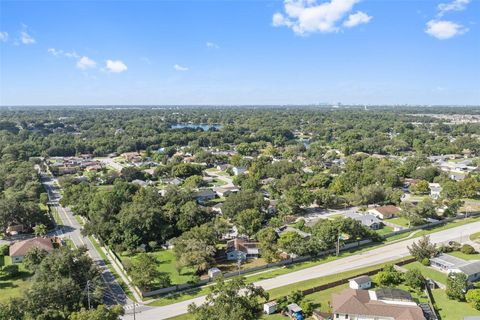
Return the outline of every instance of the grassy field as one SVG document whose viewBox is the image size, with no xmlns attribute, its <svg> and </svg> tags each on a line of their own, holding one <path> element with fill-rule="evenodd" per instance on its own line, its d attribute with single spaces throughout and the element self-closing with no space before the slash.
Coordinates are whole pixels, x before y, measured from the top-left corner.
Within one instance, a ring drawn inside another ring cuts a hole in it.
<svg viewBox="0 0 480 320">
<path fill-rule="evenodd" d="M 439 314 L 441 320 L 463 320 L 465 316 L 480 316 L 480 311 L 476 310 L 472 306 L 465 302 L 460 302 L 453 300 L 449 300 L 444 290 L 440 289 L 436 289 L 432 291 L 435 302 L 436 308 Z"/>
<path fill-rule="evenodd" d="M 466 260 L 480 260 L 480 255 L 479 253 L 473 254 L 465 254 L 459 251 L 457 251 L 448 253 L 449 254 L 456 257 Z"/>
<path fill-rule="evenodd" d="M 172 250 L 161 250 L 150 254 L 156 257 L 158 262 L 158 271 L 169 274 L 171 279 L 172 284 L 180 284 L 185 283 L 193 279 L 194 275 L 193 269 L 184 268 L 180 274 L 176 268 L 176 259 L 174 254 Z M 128 260 L 135 259 L 135 256 L 120 256 L 119 257 L 123 262 Z"/>
<path fill-rule="evenodd" d="M 4 302 L 12 298 L 21 296 L 23 292 L 30 287 L 30 283 L 29 278 L 31 277 L 31 273 L 28 272 L 23 265 L 24 264 L 19 264 L 19 275 L 15 277 L 9 279 L 5 279 L 2 277 L 0 277 L 0 302 Z M 3 265 L 7 265 L 11 264 L 11 260 L 9 256 L 4 256 L 0 260 Z"/>
<path fill-rule="evenodd" d="M 441 283 L 446 285 L 447 278 L 447 274 L 441 272 L 436 270 L 431 267 L 425 266 L 418 262 L 415 262 L 402 266 L 409 270 L 414 269 L 419 269 L 423 275 L 425 277 Z"/>
<path fill-rule="evenodd" d="M 393 232 L 393 228 L 388 226 L 384 226 L 380 229 L 376 230 L 376 231 L 379 235 L 383 235 Z"/>
<path fill-rule="evenodd" d="M 398 217 L 394 218 L 388 219 L 388 222 L 401 226 L 406 227 L 408 227 L 409 223 L 409 221 L 403 217 Z"/>
<path fill-rule="evenodd" d="M 137 301 L 136 300 L 134 296 L 130 290 L 128 286 L 122 279 L 111 264 L 109 259 L 108 259 L 96 240 L 91 236 L 88 237 L 92 243 L 96 250 L 104 261 L 106 266 L 109 270 L 115 277 L 117 281 L 124 291 L 127 296 L 133 301 Z"/>
<path fill-rule="evenodd" d="M 475 233 L 471 234 L 469 238 L 471 239 L 469 240 L 476 241 L 480 239 L 480 232 Z"/>
</svg>

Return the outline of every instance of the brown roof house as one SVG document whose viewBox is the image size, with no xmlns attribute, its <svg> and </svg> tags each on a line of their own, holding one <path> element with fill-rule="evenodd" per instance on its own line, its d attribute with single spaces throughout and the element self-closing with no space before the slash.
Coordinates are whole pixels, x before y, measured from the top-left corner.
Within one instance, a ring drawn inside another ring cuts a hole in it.
<svg viewBox="0 0 480 320">
<path fill-rule="evenodd" d="M 370 209 L 369 212 L 374 215 L 381 219 L 388 219 L 393 217 L 398 214 L 401 210 L 397 207 L 393 205 L 385 205 L 387 206 L 383 206 Z"/>
<path fill-rule="evenodd" d="M 332 302 L 334 319 L 338 319 L 342 320 L 347 319 L 352 320 L 365 319 L 388 320 L 426 320 L 422 310 L 412 299 L 410 293 L 399 289 L 388 289 L 379 289 L 375 291 L 367 290 L 344 289 L 341 293 L 332 295 Z"/>
<path fill-rule="evenodd" d="M 227 247 L 226 252 L 227 256 L 227 260 L 231 261 L 232 260 L 237 260 L 235 261 L 241 260 L 243 261 L 252 258 L 258 258 L 260 254 L 258 246 L 258 243 L 254 242 L 250 242 L 239 238 L 237 238 L 227 242 Z"/>
<path fill-rule="evenodd" d="M 12 259 L 12 263 L 20 263 L 23 261 L 25 254 L 33 248 L 38 247 L 36 248 L 42 249 L 48 252 L 52 252 L 54 248 L 51 238 L 42 238 L 38 237 L 17 242 L 11 245 L 9 249 L 9 255 Z"/>
</svg>

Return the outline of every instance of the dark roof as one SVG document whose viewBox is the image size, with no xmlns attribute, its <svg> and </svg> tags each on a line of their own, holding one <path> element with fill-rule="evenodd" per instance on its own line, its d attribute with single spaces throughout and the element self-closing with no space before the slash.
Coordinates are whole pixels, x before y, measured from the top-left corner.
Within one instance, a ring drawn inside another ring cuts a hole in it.
<svg viewBox="0 0 480 320">
<path fill-rule="evenodd" d="M 403 301 L 412 301 L 412 298 L 410 293 L 406 291 L 400 289 L 394 288 L 383 288 L 375 291 L 378 300 L 382 300 Z"/>
<path fill-rule="evenodd" d="M 349 280 L 349 281 L 353 281 L 357 283 L 358 284 L 362 284 L 366 283 L 371 282 L 371 278 L 370 277 L 366 275 L 363 275 Z"/>
<path fill-rule="evenodd" d="M 216 193 L 209 189 L 207 190 L 201 191 L 196 194 L 196 197 L 215 197 L 216 195 Z"/>
</svg>

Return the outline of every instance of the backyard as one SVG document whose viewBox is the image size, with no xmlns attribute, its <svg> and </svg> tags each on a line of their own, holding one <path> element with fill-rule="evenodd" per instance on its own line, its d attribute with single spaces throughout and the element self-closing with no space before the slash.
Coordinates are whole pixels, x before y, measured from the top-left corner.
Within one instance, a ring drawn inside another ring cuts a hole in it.
<svg viewBox="0 0 480 320">
<path fill-rule="evenodd" d="M 176 267 L 176 258 L 172 250 L 163 250 L 150 253 L 149 254 L 154 256 L 157 259 L 158 263 L 157 269 L 159 272 L 169 274 L 172 284 L 181 284 L 186 283 L 194 279 L 195 273 L 194 275 L 193 269 L 183 268 L 179 273 Z M 126 256 L 118 255 L 123 264 L 130 260 L 135 259 L 136 255 Z"/>
<path fill-rule="evenodd" d="M 4 277 L 0 277 L 0 302 L 4 302 L 12 298 L 20 296 L 24 290 L 28 289 L 30 285 L 29 279 L 31 275 L 25 268 L 23 264 L 19 264 L 19 274 L 14 277 L 6 279 Z M 8 256 L 0 256 L 0 267 L 11 264 L 11 258 Z"/>
<path fill-rule="evenodd" d="M 480 311 L 476 310 L 469 304 L 465 302 L 461 302 L 454 300 L 449 300 L 444 290 L 440 289 L 433 289 L 432 292 L 435 301 L 436 309 L 441 320 L 463 320 L 467 316 L 480 316 Z"/>
</svg>

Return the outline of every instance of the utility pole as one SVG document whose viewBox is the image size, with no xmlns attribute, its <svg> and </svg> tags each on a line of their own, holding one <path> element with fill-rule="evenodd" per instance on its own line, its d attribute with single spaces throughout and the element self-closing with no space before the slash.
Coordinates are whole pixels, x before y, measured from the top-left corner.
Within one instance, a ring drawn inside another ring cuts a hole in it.
<svg viewBox="0 0 480 320">
<path fill-rule="evenodd" d="M 133 305 L 133 319 L 136 320 L 136 303 L 134 300 Z"/>
<path fill-rule="evenodd" d="M 340 242 L 340 229 L 338 230 L 337 239 L 336 254 L 337 258 L 339 256 Z"/>
<path fill-rule="evenodd" d="M 89 288 L 90 280 L 87 280 L 87 295 L 88 307 L 89 311 L 91 309 L 90 296 Z"/>
</svg>

